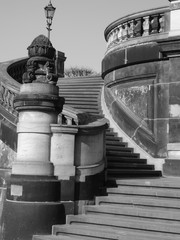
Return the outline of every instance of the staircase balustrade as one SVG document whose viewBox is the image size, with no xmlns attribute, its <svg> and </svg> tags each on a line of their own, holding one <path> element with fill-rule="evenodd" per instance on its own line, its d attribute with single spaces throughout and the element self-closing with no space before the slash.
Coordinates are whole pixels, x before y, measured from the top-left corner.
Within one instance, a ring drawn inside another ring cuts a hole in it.
<svg viewBox="0 0 180 240">
<path fill-rule="evenodd" d="M 5 83 L 1 82 L 0 85 L 0 102 L 3 107 L 10 113 L 14 115 L 16 118 L 18 114 L 17 111 L 15 111 L 13 104 L 14 99 L 16 95 Z"/>
<path fill-rule="evenodd" d="M 160 34 L 165 32 L 169 30 L 168 29 L 164 27 L 166 26 L 166 22 L 168 19 L 168 15 L 170 10 L 168 6 L 164 8 L 151 10 L 138 13 L 121 18 L 114 22 L 106 28 L 105 32 L 105 36 L 107 43 L 107 50 L 111 49 L 112 48 L 118 44 L 122 44 L 133 39 L 140 37 L 145 37 Z"/>
<path fill-rule="evenodd" d="M 105 129 L 108 127 L 106 119 L 95 116 L 75 109 L 69 106 L 64 105 L 62 113 L 58 117 L 58 124 L 51 124 L 52 136 L 52 140 L 53 142 L 51 152 L 51 160 L 55 166 L 55 172 L 60 179 L 62 177 L 69 178 L 70 176 L 67 171 L 62 174 L 62 168 L 63 170 L 66 164 L 70 169 L 69 163 L 71 166 L 71 171 L 74 165 L 78 168 L 76 170 L 78 176 L 83 179 L 87 175 L 96 174 L 104 169 L 105 163 Z M 67 161 L 63 162 L 65 158 Z M 69 154 L 71 151 L 71 157 Z"/>
</svg>

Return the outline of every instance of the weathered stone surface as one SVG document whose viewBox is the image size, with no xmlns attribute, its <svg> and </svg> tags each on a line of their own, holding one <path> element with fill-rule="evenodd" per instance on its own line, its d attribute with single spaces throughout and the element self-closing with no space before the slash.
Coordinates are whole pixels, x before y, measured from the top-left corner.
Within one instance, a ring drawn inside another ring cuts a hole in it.
<svg viewBox="0 0 180 240">
<path fill-rule="evenodd" d="M 17 155 L 15 151 L 14 151 L 3 142 L 0 139 L 0 168 L 8 169 L 12 167 L 12 164 L 16 158 L 16 154 Z"/>
</svg>

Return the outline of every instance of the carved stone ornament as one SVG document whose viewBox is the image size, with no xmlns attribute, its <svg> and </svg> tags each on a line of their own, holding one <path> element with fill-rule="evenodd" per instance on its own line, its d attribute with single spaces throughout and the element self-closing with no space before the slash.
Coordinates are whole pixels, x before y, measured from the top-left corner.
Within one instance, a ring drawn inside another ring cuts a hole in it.
<svg viewBox="0 0 180 240">
<path fill-rule="evenodd" d="M 42 82 L 46 82 L 52 84 L 56 84 L 58 77 L 55 73 L 55 61 L 56 51 L 53 47 L 51 42 L 50 41 L 47 37 L 43 35 L 39 35 L 39 36 L 35 38 L 31 44 L 27 49 L 28 49 L 29 60 L 27 62 L 26 67 L 26 71 L 23 75 L 23 83 Z"/>
</svg>

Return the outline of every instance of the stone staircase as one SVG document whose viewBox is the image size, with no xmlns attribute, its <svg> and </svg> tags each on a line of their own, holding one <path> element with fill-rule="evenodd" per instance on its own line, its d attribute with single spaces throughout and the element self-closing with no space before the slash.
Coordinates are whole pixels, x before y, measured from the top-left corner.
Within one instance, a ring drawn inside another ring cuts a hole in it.
<svg viewBox="0 0 180 240">
<path fill-rule="evenodd" d="M 107 183 L 106 196 L 99 196 L 95 198 L 95 205 L 90 205 L 84 206 L 83 214 L 79 215 L 71 215 L 67 216 L 66 224 L 53 226 L 52 231 L 52 235 L 42 236 L 34 236 L 33 240 L 75 240 L 80 239 L 89 240 L 94 239 L 145 240 L 180 240 L 180 178 L 161 177 L 161 172 L 155 171 L 153 165 L 148 165 L 146 159 L 141 159 L 138 153 L 134 153 L 132 148 L 128 148 L 127 144 L 122 141 L 112 129 L 108 129 L 106 133 L 107 178 Z M 96 86 L 100 91 L 93 100 L 97 102 L 97 107 L 89 109 L 84 106 L 83 110 L 98 114 L 98 110 L 100 110 L 100 106 L 98 101 L 102 85 L 102 81 L 99 82 L 100 87 Z M 79 100 L 78 104 L 68 95 L 67 103 L 74 107 L 80 109 L 81 101 Z M 63 86 L 65 80 L 61 80 L 60 87 L 60 92 L 61 96 L 65 96 Z M 88 87 L 81 91 L 86 91 L 85 97 L 89 91 L 94 91 Z M 81 83 L 79 78 L 78 84 Z M 89 106 L 90 102 L 85 105 Z M 76 94 L 73 95 L 77 98 Z M 76 91 L 74 87 L 74 93 Z"/>
<path fill-rule="evenodd" d="M 134 153 L 132 148 L 129 148 L 127 143 L 123 142 L 121 138 L 117 137 L 117 134 L 113 130 L 109 128 L 106 132 L 106 145 L 107 167 L 107 172 L 108 180 L 112 185 L 116 178 L 143 177 L 150 177 L 161 176 L 161 171 L 155 171 L 153 165 L 147 165 L 147 159 L 140 159 L 140 154 Z M 101 77 L 83 77 L 78 78 L 60 78 L 58 82 L 60 96 L 65 98 L 65 104 L 69 105 L 79 110 L 82 110 L 89 113 L 94 114 L 102 115 L 101 104 L 101 93 L 104 82 Z"/>
<path fill-rule="evenodd" d="M 180 178 L 150 178 L 140 179 L 126 179 L 116 180 L 117 186 L 116 188 L 107 188 L 107 196 L 96 197 L 96 201 L 95 205 L 84 206 L 84 213 L 80 215 L 67 216 L 67 221 L 66 225 L 57 225 L 53 226 L 52 235 L 46 236 L 34 236 L 34 240 L 43 240 L 88 239 L 94 239 L 144 240 L 180 240 Z"/>
</svg>

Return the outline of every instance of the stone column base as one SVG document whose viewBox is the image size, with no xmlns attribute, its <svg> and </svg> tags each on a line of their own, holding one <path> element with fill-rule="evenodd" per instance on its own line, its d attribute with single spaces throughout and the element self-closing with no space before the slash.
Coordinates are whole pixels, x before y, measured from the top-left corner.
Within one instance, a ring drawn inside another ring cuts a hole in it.
<svg viewBox="0 0 180 240">
<path fill-rule="evenodd" d="M 167 143 L 168 157 L 170 159 L 180 159 L 180 143 L 169 143 L 168 145 Z"/>
<path fill-rule="evenodd" d="M 164 164 L 163 165 L 163 175 L 166 176 L 173 176 L 180 177 L 180 158 L 178 159 L 166 159 Z"/>
<path fill-rule="evenodd" d="M 57 179 L 53 177 L 39 176 L 33 176 L 11 175 L 11 177 L 7 187 L 7 192 L 6 199 L 4 204 L 2 217 L 3 235 L 3 240 L 31 240 L 33 235 L 38 234 L 51 234 L 52 225 L 65 223 L 65 210 L 64 206 L 60 201 L 60 183 Z"/>
<path fill-rule="evenodd" d="M 35 161 L 15 161 L 13 164 L 12 170 L 12 174 L 21 175 L 28 175 L 45 176 L 53 176 L 54 168 L 53 164 L 49 162 Z"/>
</svg>

